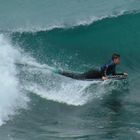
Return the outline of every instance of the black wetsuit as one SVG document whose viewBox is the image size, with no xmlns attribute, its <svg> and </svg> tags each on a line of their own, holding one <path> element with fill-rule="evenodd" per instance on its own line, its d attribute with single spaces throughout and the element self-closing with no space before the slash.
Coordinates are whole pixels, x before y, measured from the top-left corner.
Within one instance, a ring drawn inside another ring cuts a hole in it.
<svg viewBox="0 0 140 140">
<path fill-rule="evenodd" d="M 73 73 L 67 72 L 63 72 L 65 71 L 61 72 L 62 75 L 76 79 L 98 79 L 103 77 L 104 76 L 112 75 L 116 75 L 116 65 L 112 59 L 111 61 L 110 61 L 106 64 L 102 66 L 99 70 L 94 70 L 94 69 L 84 73 L 80 74 Z M 121 75 L 122 75 L 122 73 L 118 74 Z"/>
</svg>

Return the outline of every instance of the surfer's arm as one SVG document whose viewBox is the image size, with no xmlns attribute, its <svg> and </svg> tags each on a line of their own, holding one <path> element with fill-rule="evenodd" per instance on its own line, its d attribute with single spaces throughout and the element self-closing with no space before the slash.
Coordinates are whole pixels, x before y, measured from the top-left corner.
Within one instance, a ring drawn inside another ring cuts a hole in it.
<svg viewBox="0 0 140 140">
<path fill-rule="evenodd" d="M 106 64 L 103 69 L 104 69 L 102 72 L 102 79 L 104 80 L 108 79 L 108 77 L 107 72 L 108 68 L 112 66 L 112 62 L 107 64 Z M 115 67 L 114 69 L 112 74 L 115 73 Z"/>
<path fill-rule="evenodd" d="M 103 76 L 107 77 L 107 67 L 104 72 Z"/>
<path fill-rule="evenodd" d="M 104 70 L 103 75 L 105 77 L 107 77 L 107 72 L 109 65 L 106 65 Z"/>
<path fill-rule="evenodd" d="M 113 65 L 115 64 L 111 62 L 107 64 L 106 64 L 104 68 L 103 76 L 107 77 L 108 76 L 107 73 L 108 69 L 113 67 L 113 69 L 112 75 L 115 75 L 116 71 L 114 66 Z"/>
<path fill-rule="evenodd" d="M 108 79 L 107 74 L 107 67 L 108 69 L 107 65 L 103 73 L 102 78 L 103 80 L 107 80 Z"/>
</svg>

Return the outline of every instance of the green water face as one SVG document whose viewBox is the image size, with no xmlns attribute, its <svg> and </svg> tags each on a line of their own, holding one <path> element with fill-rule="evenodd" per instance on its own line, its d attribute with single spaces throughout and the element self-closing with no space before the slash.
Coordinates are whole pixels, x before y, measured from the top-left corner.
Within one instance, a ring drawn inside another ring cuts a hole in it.
<svg viewBox="0 0 140 140">
<path fill-rule="evenodd" d="M 99 21 L 88 26 L 81 26 L 73 28 L 67 29 L 56 29 L 49 31 L 45 31 L 33 33 L 26 32 L 24 33 L 15 33 L 11 34 L 13 41 L 18 43 L 21 46 L 27 51 L 31 53 L 42 63 L 48 63 L 52 65 L 54 62 L 58 63 L 62 63 L 61 67 L 64 67 L 64 64 L 68 64 L 70 69 L 76 70 L 80 70 L 84 69 L 88 67 L 97 67 L 101 65 L 107 61 L 111 58 L 112 53 L 116 52 L 121 54 L 122 58 L 122 69 L 128 71 L 135 73 L 139 71 L 140 64 L 139 63 L 140 59 L 139 54 L 140 46 L 139 48 L 140 43 L 139 39 L 140 31 L 139 29 L 140 15 L 139 13 L 134 13 L 130 14 L 126 14 L 122 16 L 115 18 L 110 18 Z M 80 64 L 79 68 L 76 66 Z"/>
</svg>

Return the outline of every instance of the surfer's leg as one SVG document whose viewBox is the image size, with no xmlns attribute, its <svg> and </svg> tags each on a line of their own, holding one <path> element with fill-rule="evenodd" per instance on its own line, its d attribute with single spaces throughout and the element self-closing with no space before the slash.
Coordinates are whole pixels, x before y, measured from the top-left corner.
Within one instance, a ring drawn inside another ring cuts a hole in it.
<svg viewBox="0 0 140 140">
<path fill-rule="evenodd" d="M 102 78 L 102 73 L 100 71 L 96 70 L 91 70 L 89 71 L 81 74 L 75 73 L 70 72 L 62 71 L 58 73 L 67 77 L 69 77 L 75 79 L 82 79 L 80 80 L 89 79 L 97 79 Z"/>
<path fill-rule="evenodd" d="M 58 73 L 67 77 L 69 77 L 75 79 L 85 79 L 84 75 L 85 76 L 86 75 L 75 73 L 70 72 L 62 71 Z"/>
<path fill-rule="evenodd" d="M 95 79 L 102 78 L 102 73 L 100 71 L 96 70 L 91 70 L 89 71 L 84 73 L 86 79 Z"/>
</svg>

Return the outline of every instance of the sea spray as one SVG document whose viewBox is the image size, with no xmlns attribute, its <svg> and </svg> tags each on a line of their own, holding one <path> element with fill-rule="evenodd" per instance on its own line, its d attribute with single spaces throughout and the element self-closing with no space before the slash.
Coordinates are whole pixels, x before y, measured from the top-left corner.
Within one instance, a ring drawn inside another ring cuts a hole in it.
<svg viewBox="0 0 140 140">
<path fill-rule="evenodd" d="M 17 70 L 15 65 L 15 61 L 20 55 L 20 53 L 14 48 L 12 46 L 8 41 L 4 35 L 0 34 L 0 125 L 2 125 L 6 119 L 7 121 L 10 115 L 14 114 L 17 108 L 20 106 L 24 104 L 24 99 L 25 99 L 23 95 L 21 94 L 20 90 L 19 86 L 20 87 L 18 79 L 16 75 L 17 75 Z"/>
</svg>

